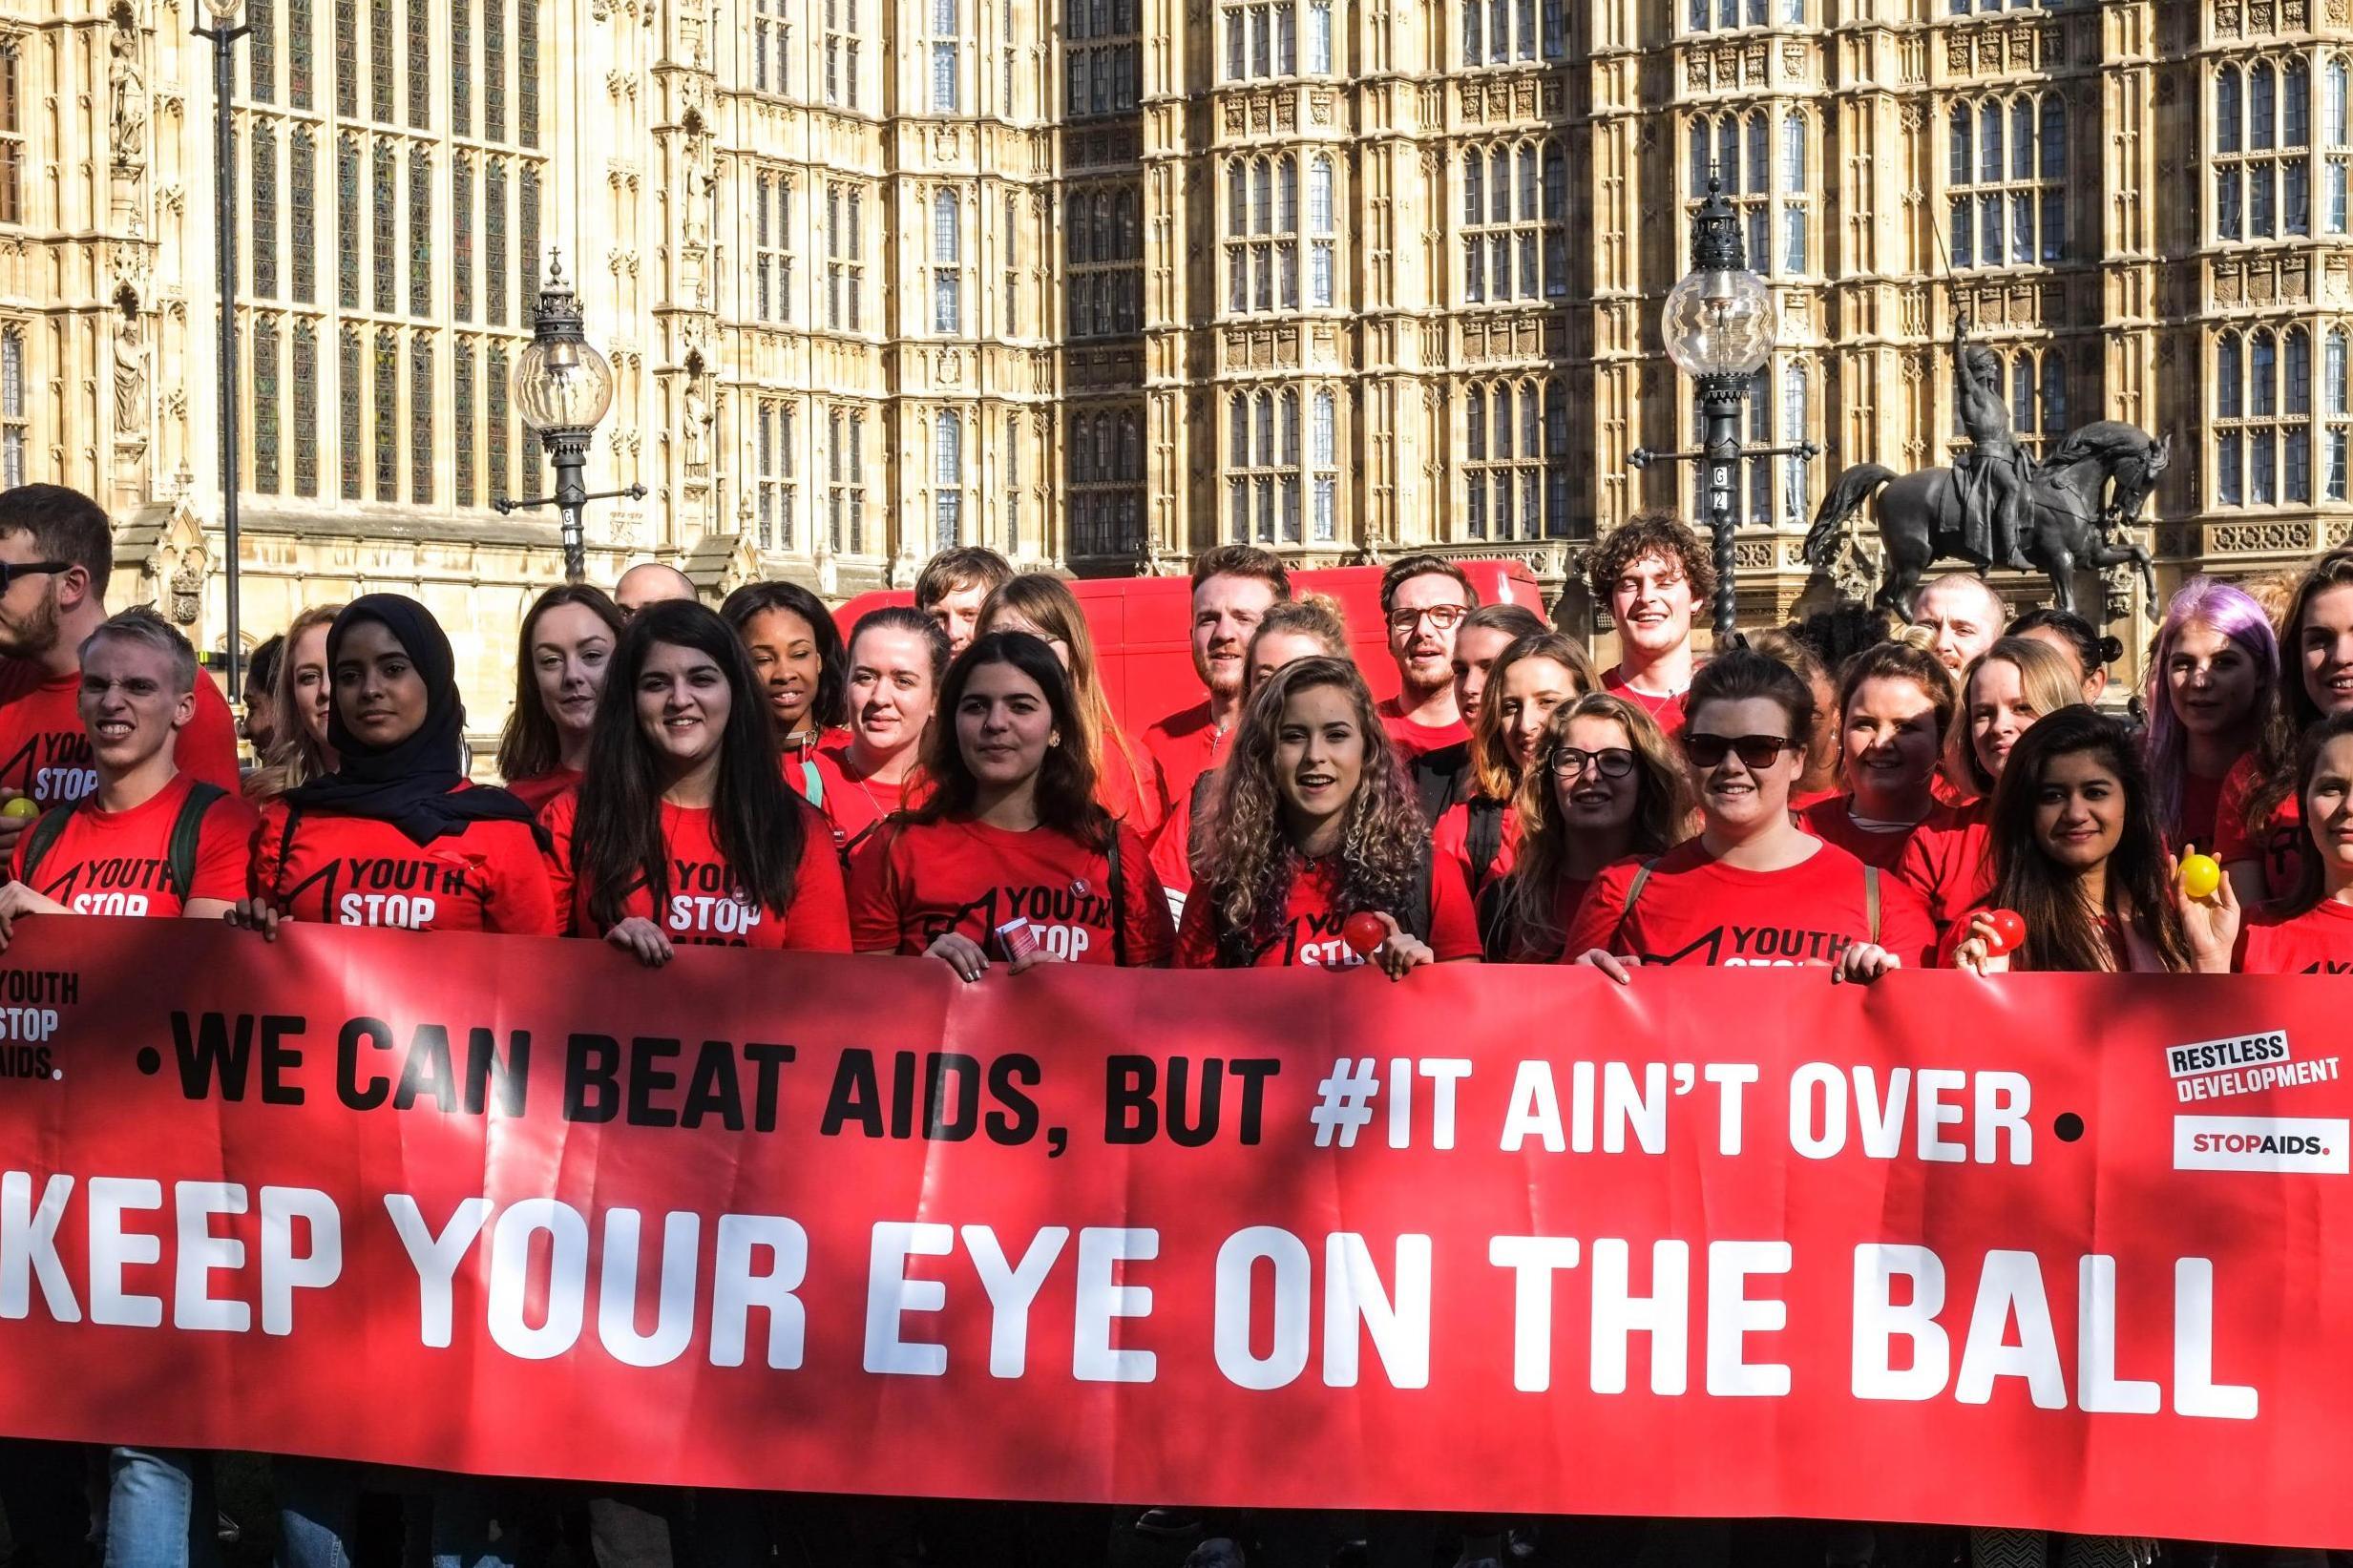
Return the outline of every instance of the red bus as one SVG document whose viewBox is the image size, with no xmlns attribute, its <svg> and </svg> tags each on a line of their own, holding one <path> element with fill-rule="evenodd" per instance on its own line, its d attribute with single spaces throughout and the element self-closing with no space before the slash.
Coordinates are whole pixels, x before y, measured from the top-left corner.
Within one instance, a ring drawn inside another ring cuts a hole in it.
<svg viewBox="0 0 2353 1568">
<path fill-rule="evenodd" d="M 1134 735 L 1161 718 L 1199 702 L 1204 695 L 1190 655 L 1190 578 L 1179 575 L 1072 580 L 1069 584 L 1086 615 L 1097 647 L 1106 692 L 1122 725 Z M 1293 593 L 1328 595 L 1343 606 L 1356 658 L 1377 698 L 1396 693 L 1397 672 L 1389 657 L 1378 599 L 1382 567 L 1361 566 L 1292 573 Z M 1543 615 L 1544 608 L 1539 586 L 1523 562 L 1477 557 L 1459 562 L 1473 583 L 1481 603 L 1516 602 Z M 865 613 L 881 607 L 913 605 L 913 591 L 883 590 L 858 596 L 835 609 L 835 617 L 845 638 Z"/>
</svg>

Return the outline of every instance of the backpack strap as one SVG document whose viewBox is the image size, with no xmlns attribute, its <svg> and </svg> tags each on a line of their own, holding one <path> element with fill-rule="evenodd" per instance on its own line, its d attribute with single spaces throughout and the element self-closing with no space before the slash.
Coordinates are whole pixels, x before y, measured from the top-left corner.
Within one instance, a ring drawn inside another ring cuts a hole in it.
<svg viewBox="0 0 2353 1568">
<path fill-rule="evenodd" d="M 1397 912 L 1400 926 L 1418 940 L 1428 943 L 1432 919 L 1432 895 L 1433 857 L 1430 847 L 1426 842 L 1419 847 L 1412 881 L 1408 884 L 1406 908 Z"/>
<path fill-rule="evenodd" d="M 1612 932 L 1611 941 L 1613 947 L 1621 935 L 1657 863 L 1656 857 L 1645 861 L 1637 869 L 1629 884 L 1617 924 Z"/>
<path fill-rule="evenodd" d="M 284 902 L 283 888 L 286 860 L 302 813 L 300 807 L 289 804 L 273 866 L 272 885 L 269 890 L 269 903 L 283 913 Z"/>
<path fill-rule="evenodd" d="M 1464 797 L 1466 776 L 1469 770 L 1467 743 L 1459 742 L 1415 757 L 1408 771 L 1426 822 L 1433 826 L 1448 807 Z"/>
<path fill-rule="evenodd" d="M 1493 800 L 1483 795 L 1473 795 L 1467 803 L 1468 826 L 1466 844 L 1471 886 L 1474 890 L 1483 890 L 1488 887 L 1502 853 L 1507 802 Z"/>
<path fill-rule="evenodd" d="M 1864 866 L 1868 941 L 1879 946 L 1881 930 L 1881 890 L 1879 867 Z"/>
<path fill-rule="evenodd" d="M 195 782 L 176 815 L 167 843 L 167 869 L 174 888 L 184 904 L 189 897 L 200 847 L 203 821 L 211 806 L 227 793 L 223 788 L 202 781 Z"/>
<path fill-rule="evenodd" d="M 1499 880 L 1485 885 L 1476 896 L 1476 909 L 1483 961 L 1489 963 L 1506 963 L 1512 961 L 1511 951 L 1516 944 L 1515 923 L 1511 917 L 1508 881 Z"/>
<path fill-rule="evenodd" d="M 61 837 L 73 814 L 81 807 L 77 805 L 57 807 L 42 814 L 27 831 L 21 855 L 22 864 L 21 880 L 32 884 L 40 864 Z"/>
<path fill-rule="evenodd" d="M 1125 907 L 1125 886 L 1123 864 L 1121 828 L 1114 823 L 1108 851 L 1108 884 L 1111 902 L 1115 965 L 1124 968 L 1129 964 Z"/>
</svg>

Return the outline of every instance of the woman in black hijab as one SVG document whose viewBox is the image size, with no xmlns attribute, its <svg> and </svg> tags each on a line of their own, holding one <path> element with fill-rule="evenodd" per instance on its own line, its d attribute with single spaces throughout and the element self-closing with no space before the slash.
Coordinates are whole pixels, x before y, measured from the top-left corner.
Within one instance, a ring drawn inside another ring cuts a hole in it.
<svg viewBox="0 0 2353 1568">
<path fill-rule="evenodd" d="M 532 811 L 504 789 L 472 786 L 463 768 L 463 713 L 449 639 L 429 611 L 405 596 L 370 595 L 352 601 L 336 617 L 326 639 L 332 698 L 327 729 L 338 768 L 264 806 L 247 899 L 229 913 L 230 923 L 272 933 L 281 918 L 425 930 L 477 930 L 555 936 L 561 927 Z"/>
</svg>

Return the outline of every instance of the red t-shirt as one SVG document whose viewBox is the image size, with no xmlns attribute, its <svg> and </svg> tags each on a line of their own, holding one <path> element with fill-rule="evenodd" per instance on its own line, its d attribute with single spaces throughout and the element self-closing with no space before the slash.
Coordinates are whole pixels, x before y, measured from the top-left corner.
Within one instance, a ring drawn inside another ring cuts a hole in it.
<svg viewBox="0 0 2353 1568">
<path fill-rule="evenodd" d="M 1366 961 L 1347 946 L 1340 933 L 1346 916 L 1334 907 L 1339 873 L 1331 857 L 1305 862 L 1294 876 L 1286 897 L 1283 922 L 1263 924 L 1251 967 L 1355 967 Z M 1436 873 L 1431 879 L 1428 944 L 1440 961 L 1479 957 L 1481 951 L 1475 910 L 1466 890 L 1451 876 Z M 1178 968 L 1200 969 L 1217 968 L 1219 915 L 1207 892 L 1188 901 L 1178 938 Z"/>
<path fill-rule="evenodd" d="M 1564 961 L 1599 948 L 1649 964 L 1739 967 L 1831 964 L 1853 943 L 1870 940 L 1865 866 L 1854 856 L 1826 841 L 1807 861 L 1782 870 L 1762 872 L 1723 866 L 1695 838 L 1657 858 L 1631 911 L 1626 897 L 1642 862 L 1627 860 L 1606 869 L 1589 893 L 1568 933 Z M 1914 968 L 1925 962 L 1935 934 L 1919 896 L 1894 876 L 1880 876 L 1878 944 Z"/>
<path fill-rule="evenodd" d="M 1156 766 L 1150 753 L 1115 730 L 1107 730 L 1102 737 L 1102 758 L 1097 788 L 1097 804 L 1136 832 L 1148 848 L 1167 812 L 1162 801 Z"/>
<path fill-rule="evenodd" d="M 562 925 L 545 861 L 531 825 L 512 820 L 471 821 L 460 832 L 420 847 L 389 822 L 309 810 L 301 814 L 287 842 L 288 806 L 282 799 L 263 805 L 255 840 L 249 885 L 254 895 L 274 902 L 287 918 L 357 927 L 385 927 L 421 930 L 477 930 L 532 935 L 559 935 Z"/>
<path fill-rule="evenodd" d="M 1221 761 L 1230 732 L 1218 729 L 1212 721 L 1210 703 L 1207 700 L 1168 716 L 1148 726 L 1142 736 L 1142 750 L 1149 757 L 1163 822 L 1171 816 L 1179 803 L 1187 799 L 1199 776 Z"/>
<path fill-rule="evenodd" d="M 651 918 L 674 944 L 830 952 L 850 951 L 845 894 L 838 857 L 824 816 L 797 799 L 793 806 L 802 812 L 803 843 L 789 907 L 783 910 L 750 905 L 715 841 L 710 809 L 662 804 L 662 835 L 668 857 L 667 905 L 658 918 L 648 892 L 641 886 L 623 901 L 622 915 Z M 551 875 L 559 907 L 575 935 L 602 936 L 588 909 L 589 891 L 570 875 L 578 796 L 569 792 L 551 803 L 542 817 L 553 843 Z"/>
<path fill-rule="evenodd" d="M 536 775 L 506 781 L 504 787 L 537 814 L 543 815 L 550 803 L 578 785 L 583 775 L 579 770 L 559 765 Z"/>
<path fill-rule="evenodd" d="M 1376 711 L 1401 760 L 1408 763 L 1424 754 L 1468 741 L 1468 727 L 1460 718 L 1445 725 L 1432 726 L 1416 721 L 1402 713 L 1400 698 L 1392 698 L 1379 702 Z"/>
<path fill-rule="evenodd" d="M 2237 967 L 2237 972 L 2271 974 L 2300 973 L 2353 974 L 2353 906 L 2330 897 L 2301 915 L 2287 919 L 2258 919 L 2242 930 Z"/>
<path fill-rule="evenodd" d="M 1896 870 L 1911 840 L 1920 830 L 1951 828 L 1962 814 L 1944 805 L 1933 805 L 1930 815 L 1918 825 L 1892 830 L 1876 830 L 1863 827 L 1855 821 L 1850 796 L 1835 795 L 1804 806 L 1797 813 L 1799 825 L 1826 842 L 1837 845 L 1868 865 Z"/>
<path fill-rule="evenodd" d="M 2180 811 L 2178 821 L 2173 825 L 2169 843 L 2178 851 L 2182 846 L 2194 844 L 2200 850 L 2211 854 L 2216 852 L 2220 805 L 2225 778 L 2209 778 L 2184 771 Z"/>
<path fill-rule="evenodd" d="M 1500 844 L 1492 864 L 1476 868 L 1472 863 L 1469 839 L 1473 803 L 1461 800 L 1442 810 L 1433 831 L 1433 862 L 1440 868 L 1452 868 L 1474 902 L 1485 888 L 1501 881 L 1514 867 L 1520 834 L 1519 813 L 1507 802 L 1502 806 Z"/>
<path fill-rule="evenodd" d="M 1661 695 L 1637 688 L 1627 682 L 1621 666 L 1614 666 L 1600 677 L 1604 691 L 1631 702 L 1647 711 L 1659 724 L 1664 732 L 1671 736 L 1679 732 L 1685 723 L 1687 692 Z"/>
<path fill-rule="evenodd" d="M 1989 804 L 1982 803 L 1922 826 L 1909 836 L 1894 868 L 1897 876 L 1925 901 L 1929 914 L 1940 930 L 1951 926 L 1966 910 L 1992 894 L 1995 875 L 1990 850 Z"/>
<path fill-rule="evenodd" d="M 2301 820 L 2300 802 L 2292 791 L 2283 797 L 2261 830 L 2250 833 L 2245 822 L 2248 801 L 2258 792 L 2260 776 L 2260 759 L 2252 751 L 2236 763 L 2223 782 L 2216 809 L 2214 855 L 2226 866 L 2238 861 L 2258 860 L 2263 866 L 2269 898 L 2274 904 L 2293 896 L 2299 886 L 2307 839 Z"/>
<path fill-rule="evenodd" d="M 181 809 L 197 781 L 181 772 L 147 803 L 117 813 L 102 810 L 93 802 L 54 808 L 67 813 L 63 829 L 29 878 L 24 858 L 32 835 L 20 836 L 12 871 L 37 892 L 80 913 L 177 918 L 190 898 L 234 902 L 245 896 L 247 867 L 259 813 L 234 792 L 217 797 L 203 811 L 190 888 L 177 889 L 168 874 L 170 839 Z"/>
<path fill-rule="evenodd" d="M 96 789 L 95 762 L 78 712 L 79 671 L 45 679 L 30 661 L 0 659 L 0 786 L 29 795 L 43 806 L 81 800 Z M 233 716 L 214 681 L 200 673 L 195 684 L 195 716 L 175 741 L 175 761 L 181 773 L 237 793 L 241 787 Z"/>
<path fill-rule="evenodd" d="M 954 930 L 1001 959 L 996 928 L 1020 917 L 1029 920 L 1045 951 L 1071 961 L 1110 966 L 1118 961 L 1109 857 L 1055 829 L 1007 830 L 976 821 L 948 818 L 937 822 L 887 824 L 853 854 L 849 885 L 850 920 L 855 951 L 921 955 L 938 936 Z M 1127 962 L 1137 968 L 1166 962 L 1175 941 L 1167 903 L 1140 835 L 1123 824 L 1119 829 Z"/>
<path fill-rule="evenodd" d="M 850 740 L 846 732 L 829 738 L 817 747 L 811 760 L 822 787 L 818 807 L 830 826 L 837 849 L 848 849 L 892 813 L 918 806 L 929 793 L 918 770 L 911 770 L 901 784 L 873 784 L 856 775 L 850 760 Z"/>
</svg>

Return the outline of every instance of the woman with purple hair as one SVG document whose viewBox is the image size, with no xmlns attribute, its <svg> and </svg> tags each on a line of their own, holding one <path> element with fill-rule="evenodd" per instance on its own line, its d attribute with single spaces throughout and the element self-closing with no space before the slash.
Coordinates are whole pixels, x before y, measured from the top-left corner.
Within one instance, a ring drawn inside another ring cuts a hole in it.
<svg viewBox="0 0 2353 1568">
<path fill-rule="evenodd" d="M 2158 820 L 2177 854 L 2192 845 L 2213 850 L 2222 784 L 2234 766 L 2258 745 L 2277 701 L 2279 649 L 2273 627 L 2261 606 L 2240 588 L 2202 575 L 2184 584 L 2173 596 L 2158 631 L 2147 673 L 2145 698 L 2149 720 L 2144 745 Z"/>
</svg>

